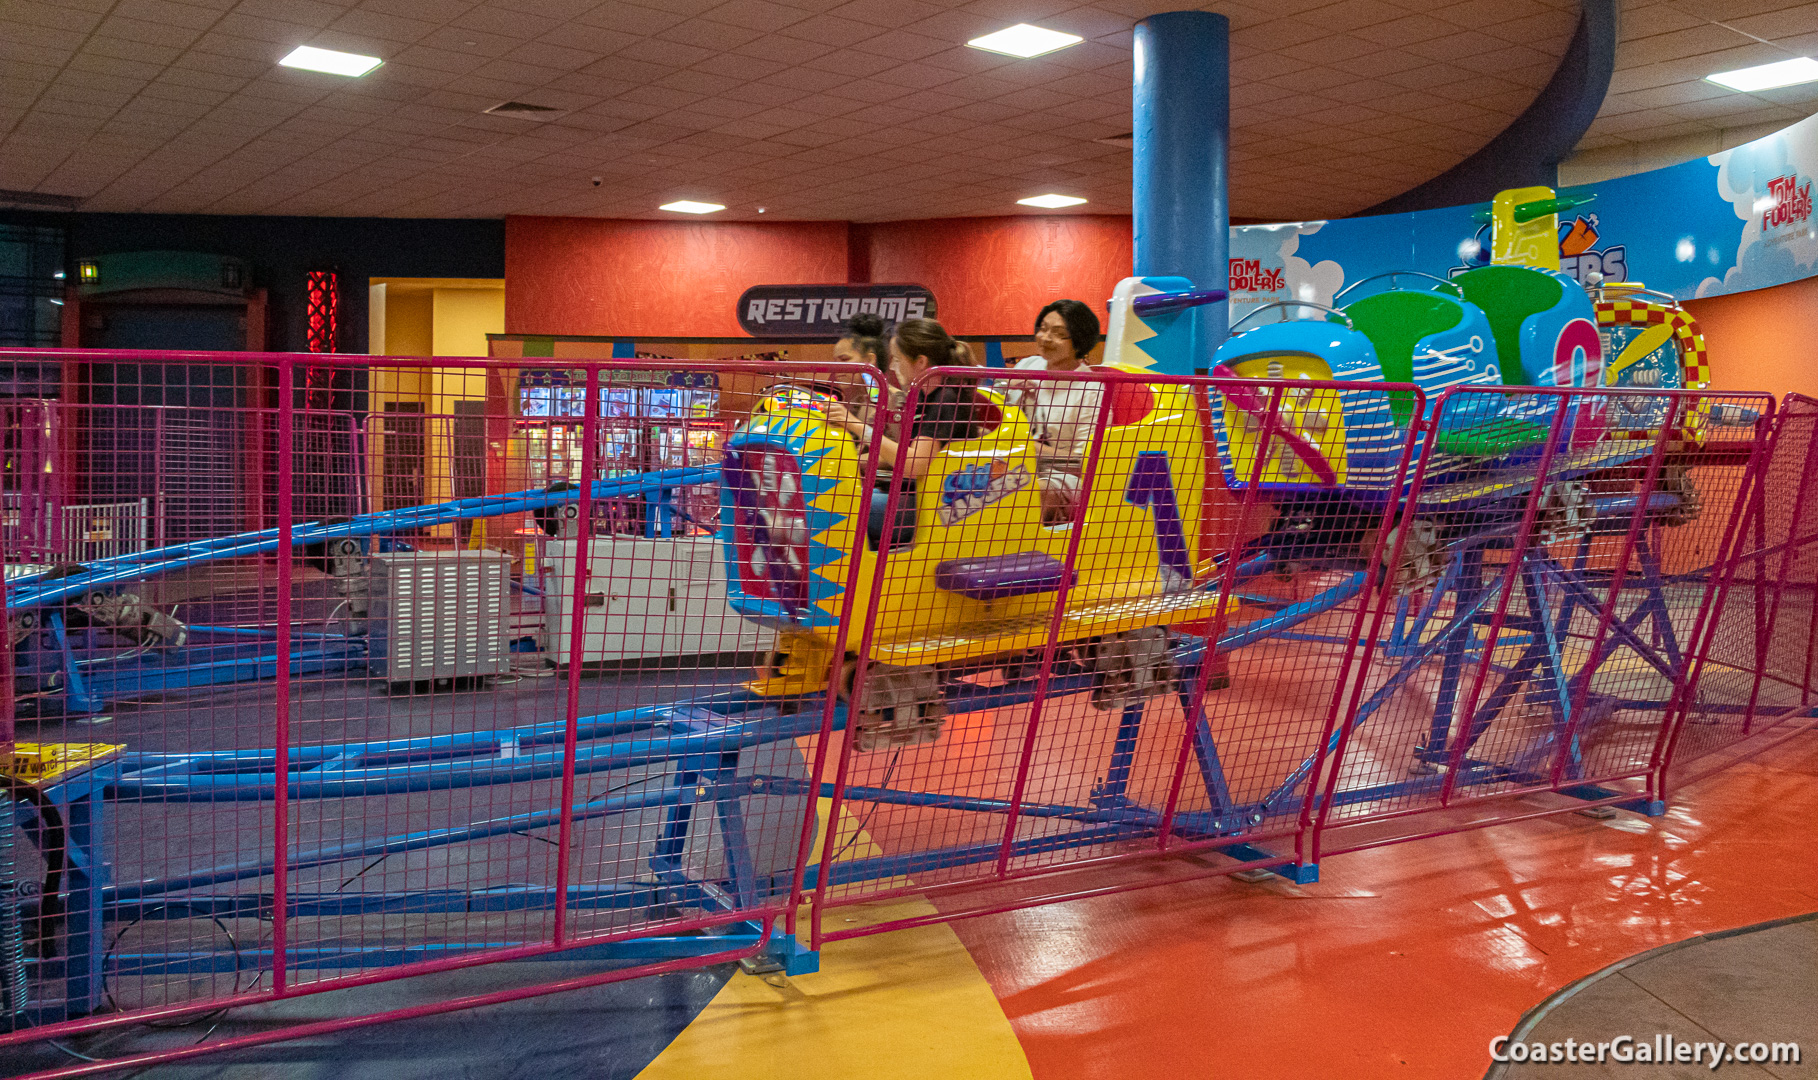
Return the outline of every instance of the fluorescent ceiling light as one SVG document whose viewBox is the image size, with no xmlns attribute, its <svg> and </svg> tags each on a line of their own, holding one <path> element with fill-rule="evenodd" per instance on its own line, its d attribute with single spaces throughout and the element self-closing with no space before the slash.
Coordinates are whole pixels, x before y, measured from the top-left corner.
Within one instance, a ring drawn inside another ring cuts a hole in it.
<svg viewBox="0 0 1818 1080">
<path fill-rule="evenodd" d="M 1818 60 L 1808 57 L 1797 58 L 1743 69 L 1707 75 L 1706 80 L 1736 91 L 1753 92 L 1818 81 Z"/>
<path fill-rule="evenodd" d="M 1029 58 L 1049 53 L 1080 43 L 1083 37 L 1050 30 L 1027 24 L 1020 24 L 968 41 L 969 47 L 1020 58 Z"/>
<path fill-rule="evenodd" d="M 1083 204 L 1089 200 L 1082 198 L 1056 194 L 1047 194 L 1018 200 L 1018 205 L 1023 205 L 1051 209 L 1055 209 Z"/>
<path fill-rule="evenodd" d="M 725 210 L 725 205 L 685 200 L 679 200 L 662 205 L 659 210 L 692 214 L 706 214 Z"/>
<path fill-rule="evenodd" d="M 382 64 L 380 58 L 305 46 L 299 46 L 278 62 L 282 66 L 352 77 L 362 76 Z"/>
</svg>

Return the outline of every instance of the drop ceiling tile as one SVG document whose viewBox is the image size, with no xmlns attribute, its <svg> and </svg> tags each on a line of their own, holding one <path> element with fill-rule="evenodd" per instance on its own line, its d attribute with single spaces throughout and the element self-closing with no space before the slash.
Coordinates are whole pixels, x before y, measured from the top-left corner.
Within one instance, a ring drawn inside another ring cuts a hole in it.
<svg viewBox="0 0 1818 1080">
<path fill-rule="evenodd" d="M 461 79 L 460 73 L 437 70 L 432 68 L 390 64 L 387 73 L 387 82 L 404 86 L 428 89 L 447 86 Z"/>
<path fill-rule="evenodd" d="M 674 27 L 657 35 L 659 40 L 670 41 L 706 49 L 711 54 L 723 53 L 748 44 L 766 35 L 762 31 L 721 23 L 694 20 Z"/>
<path fill-rule="evenodd" d="M 1545 54 L 1539 51 L 1518 46 L 1507 46 L 1497 50 L 1463 56 L 1451 61 L 1456 66 L 1475 73 L 1509 76 L 1534 64 L 1548 64 Z"/>
<path fill-rule="evenodd" d="M 833 73 L 822 70 L 797 68 L 783 71 L 748 84 L 751 87 L 771 86 L 804 93 L 817 93 L 843 84 L 850 81 L 851 76 Z"/>
<path fill-rule="evenodd" d="M 271 72 L 277 59 L 284 51 L 270 44 L 224 34 L 210 32 L 202 37 L 175 61 L 170 70 L 194 70 L 236 75 L 243 78 L 252 78 Z M 341 77 L 286 68 L 280 72 L 284 77 L 314 81 L 325 86 Z"/>
<path fill-rule="evenodd" d="M 830 14 L 838 17 L 887 28 L 896 28 L 927 19 L 939 13 L 939 8 L 919 0 L 851 0 L 831 9 Z"/>
<path fill-rule="evenodd" d="M 137 101 L 190 110 L 182 116 L 122 111 L 84 153 L 139 154 L 215 101 L 175 102 L 188 81 L 241 96 L 234 108 L 217 109 L 169 144 L 187 155 L 229 155 L 212 172 L 229 177 L 235 148 L 263 130 L 265 143 L 240 152 L 262 168 L 224 187 L 166 185 L 133 197 L 166 208 L 336 205 L 374 214 L 454 202 L 503 212 L 579 201 L 583 212 L 652 214 L 658 188 L 696 184 L 703 169 L 720 176 L 721 202 L 748 207 L 756 183 L 773 208 L 799 207 L 798 216 L 927 216 L 1004 211 L 1013 192 L 1029 185 L 1076 188 L 1100 211 L 1128 206 L 1129 152 L 1089 140 L 1129 130 L 1130 22 L 1142 13 L 1124 1 L 1079 5 L 1067 0 L 902 3 L 874 0 L 647 0 L 593 5 L 590 0 L 372 0 L 351 12 L 306 6 L 293 18 L 274 0 L 236 11 L 238 35 L 215 32 L 187 57 L 137 51 L 126 56 L 141 80 L 161 63 L 178 63 Z M 1532 34 L 1512 69 L 1485 79 L 1470 63 L 1427 65 L 1368 37 L 1411 37 L 1412 23 L 1376 33 L 1378 25 L 1443 12 L 1456 21 L 1461 5 L 1321 4 L 1316 0 L 1226 4 L 1240 35 L 1234 44 L 1234 125 L 1239 133 L 1264 126 L 1295 131 L 1296 141 L 1260 134 L 1233 182 L 1233 211 L 1242 217 L 1248 200 L 1284 198 L 1268 189 L 1272 147 L 1376 157 L 1347 181 L 1300 182 L 1291 200 L 1328 215 L 1383 185 L 1405 187 L 1446 167 L 1491 134 L 1388 114 L 1330 127 L 1411 87 L 1478 108 L 1471 121 L 1512 116 L 1547 78 L 1576 10 L 1568 1 L 1511 0 L 1498 9 L 1504 42 Z M 355 88 L 323 88 L 329 80 L 288 72 L 272 77 L 273 23 L 329 25 L 318 40 L 392 42 L 387 67 Z M 962 48 L 964 36 L 1000 21 L 1035 21 L 1089 35 L 1089 43 L 1038 60 L 1017 61 Z M 529 126 L 475 115 L 491 96 L 539 93 L 574 111 L 557 121 Z M 1296 18 L 1345 43 L 1300 60 L 1269 55 L 1265 39 L 1293 48 L 1277 24 Z M 609 161 L 648 173 L 628 201 L 570 188 Z M 661 44 L 706 47 L 702 59 L 671 53 L 660 63 L 616 54 L 649 45 L 654 34 Z M 385 179 L 383 202 L 365 202 L 371 187 L 331 179 L 342 163 Z M 122 77 L 96 52 L 80 72 Z M 766 124 L 761 114 L 780 107 L 796 113 L 794 125 Z M 160 0 L 127 0 L 119 14 L 143 11 Z M 480 101 L 432 98 L 459 88 Z M 339 137 L 351 130 L 377 137 L 358 142 Z M 754 36 L 786 20 L 785 32 Z M 502 67 L 481 63 L 514 52 Z M 69 0 L 33 0 L 80 10 Z M 1381 154 L 1383 138 L 1404 148 Z M 118 91 L 119 83 L 75 83 Z"/>
<path fill-rule="evenodd" d="M 1456 26 L 1443 20 L 1422 14 L 1413 14 L 1371 25 L 1360 27 L 1353 31 L 1356 36 L 1389 49 L 1397 49 L 1413 43 L 1451 35 L 1457 31 Z"/>
<path fill-rule="evenodd" d="M 494 63 L 521 65 L 525 70 L 522 79 L 539 83 L 546 81 L 557 73 L 575 71 L 593 64 L 602 58 L 599 52 L 587 49 L 566 47 L 542 41 L 524 43 L 506 54 Z"/>
<path fill-rule="evenodd" d="M 1788 106 L 1801 111 L 1802 116 L 1810 113 L 1812 105 L 1818 102 L 1818 84 L 1806 84 L 1759 92 L 1753 96 L 1762 100 Z"/>
<path fill-rule="evenodd" d="M 775 70 L 788 66 L 812 63 L 817 59 L 833 51 L 834 46 L 800 38 L 786 37 L 775 33 L 754 40 L 714 60 L 730 60 L 736 57 L 752 58 L 764 63 L 779 65 Z"/>
<path fill-rule="evenodd" d="M 1803 3 L 1755 15 L 1726 19 L 1726 23 L 1742 33 L 1772 40 L 1812 33 L 1818 26 L 1818 3 Z"/>
<path fill-rule="evenodd" d="M 801 39 L 835 47 L 845 47 L 856 41 L 873 36 L 880 32 L 880 28 L 874 25 L 833 15 L 817 15 L 777 29 L 773 32 L 785 37 Z"/>
<path fill-rule="evenodd" d="M 609 2 L 576 17 L 575 22 L 642 37 L 652 35 L 682 22 L 688 16 L 643 5 L 620 2 Z"/>
<path fill-rule="evenodd" d="M 547 17 L 522 10 L 515 10 L 499 5 L 481 4 L 452 20 L 451 28 L 459 30 L 471 30 L 520 41 L 540 37 L 556 29 L 564 20 Z M 288 3 L 290 0 L 270 0 L 275 3 Z"/>
<path fill-rule="evenodd" d="M 1740 100 L 1733 96 L 1686 102 L 1659 111 L 1663 114 L 1686 120 L 1705 120 L 1722 127 L 1741 126 L 1756 117 L 1793 123 L 1803 117 L 1804 111 L 1789 108 L 1769 106 L 1765 109 L 1758 103 Z"/>
<path fill-rule="evenodd" d="M 875 35 L 854 43 L 851 48 L 872 56 L 880 56 L 899 63 L 918 61 L 947 51 L 953 47 L 950 41 L 932 37 L 904 30 L 897 30 Z"/>
<path fill-rule="evenodd" d="M 809 131 L 805 128 L 792 128 L 769 137 L 775 141 L 788 145 L 811 148 L 821 146 L 836 140 L 840 137 L 831 133 Z"/>
<path fill-rule="evenodd" d="M 119 0 L 104 9 L 111 15 L 153 23 L 206 30 L 236 5 L 232 0 L 223 0 L 219 3 L 205 4 L 167 0 Z"/>
<path fill-rule="evenodd" d="M 717 24 L 728 24 L 754 31 L 769 32 L 806 18 L 810 14 L 800 8 L 761 0 L 730 0 L 710 9 L 701 16 L 704 21 Z"/>
<path fill-rule="evenodd" d="M 1612 113 L 1631 111 L 1636 108 L 1655 109 L 1714 99 L 1727 99 L 1747 107 L 1757 104 L 1754 98 L 1738 95 L 1733 91 L 1701 79 L 1693 81 L 1675 83 L 1644 89 L 1621 95 L 1613 95 L 1605 101 L 1604 111 Z"/>
<path fill-rule="evenodd" d="M 1671 32 L 1702 24 L 1705 20 L 1682 11 L 1672 2 L 1658 3 L 1651 0 L 1624 0 L 1619 10 L 1618 29 L 1618 55 L 1619 61 L 1628 42 L 1649 36 Z"/>
<path fill-rule="evenodd" d="M 417 47 L 436 49 L 448 55 L 465 57 L 470 65 L 484 58 L 502 56 L 521 45 L 522 39 L 451 26 L 442 26 L 424 35 L 417 43 Z M 414 49 L 399 53 L 400 57 L 409 55 Z"/>
<path fill-rule="evenodd" d="M 1703 19 L 1718 21 L 1729 21 L 1797 6 L 1798 0 L 1677 0 L 1677 5 L 1686 12 Z"/>
<path fill-rule="evenodd" d="M 1435 16 L 1462 28 L 1477 29 L 1514 19 L 1561 9 L 1559 3 L 1544 3 L 1539 0 L 1459 0 L 1455 2 L 1434 4 L 1430 11 Z"/>
<path fill-rule="evenodd" d="M 125 76 L 108 71 L 87 70 L 72 64 L 64 69 L 55 80 L 56 87 L 81 88 L 92 91 L 109 92 L 130 95 L 135 94 L 149 82 L 150 78 Z"/>
<path fill-rule="evenodd" d="M 30 0 L 11 0 L 6 7 L 6 18 L 13 26 L 45 28 L 85 35 L 95 29 L 103 18 L 100 13 L 46 3 L 37 3 Z"/>
<path fill-rule="evenodd" d="M 1749 42 L 1739 46 L 1666 61 L 1654 66 L 1690 78 L 1698 78 L 1715 71 L 1725 71 L 1787 59 L 1786 48 L 1763 42 Z"/>
<path fill-rule="evenodd" d="M 1272 78 L 1258 85 L 1277 93 L 1288 92 L 1326 94 L 1340 87 L 1374 80 L 1361 80 L 1333 68 L 1310 67 L 1304 70 L 1289 75 Z"/>
<path fill-rule="evenodd" d="M 1309 62 L 1322 64 L 1345 60 L 1367 55 L 1377 51 L 1379 46 L 1352 35 L 1336 35 L 1317 39 L 1280 50 L 1284 55 Z"/>
<path fill-rule="evenodd" d="M 714 50 L 672 41 L 651 38 L 641 40 L 620 50 L 614 57 L 647 62 L 677 68 L 686 67 L 701 63 L 714 55 Z"/>
<path fill-rule="evenodd" d="M 181 55 L 181 48 L 129 40 L 110 36 L 97 35 L 86 39 L 81 51 L 70 60 L 71 64 L 91 63 L 115 61 L 150 66 L 160 70 Z"/>
<path fill-rule="evenodd" d="M 1232 33 L 1232 41 L 1262 53 L 1283 52 L 1295 46 L 1318 40 L 1328 36 L 1329 32 L 1322 27 L 1299 18 L 1277 18 Z"/>
<path fill-rule="evenodd" d="M 1707 23 L 1679 31 L 1657 35 L 1624 44 L 1620 54 L 1625 65 L 1642 65 L 1717 52 L 1749 43 L 1753 40 L 1749 36 L 1724 26 Z"/>
<path fill-rule="evenodd" d="M 1322 95 L 1335 102 L 1350 105 L 1365 104 L 1376 108 L 1383 99 L 1402 92 L 1401 88 L 1385 83 L 1368 80 L 1358 80 L 1353 82 L 1329 88 L 1322 91 Z"/>
<path fill-rule="evenodd" d="M 27 60 L 34 59 L 61 65 L 84 43 L 85 35 L 78 32 L 51 28 L 27 26 L 7 27 L 4 38 L 0 38 L 0 45 L 5 51 L 0 57 Z"/>
<path fill-rule="evenodd" d="M 1240 85 L 1278 78 L 1309 70 L 1313 65 L 1307 61 L 1287 56 L 1278 52 L 1264 52 L 1242 61 L 1233 63 L 1231 73 L 1233 84 Z M 1119 80 L 1106 76 L 1107 93 L 1122 93 L 1127 96 L 1130 92 L 1128 80 Z"/>
</svg>

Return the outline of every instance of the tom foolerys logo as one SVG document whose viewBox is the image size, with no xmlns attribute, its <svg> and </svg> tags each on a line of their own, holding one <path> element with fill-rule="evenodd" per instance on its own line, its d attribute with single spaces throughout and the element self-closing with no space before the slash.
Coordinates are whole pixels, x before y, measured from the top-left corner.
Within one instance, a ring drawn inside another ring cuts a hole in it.
<svg viewBox="0 0 1818 1080">
<path fill-rule="evenodd" d="M 1801 187 L 1797 174 L 1789 174 L 1769 180 L 1767 184 L 1768 194 L 1756 207 L 1761 213 L 1761 225 L 1763 232 L 1799 224 L 1810 219 L 1812 212 L 1812 182 L 1808 180 Z"/>
<path fill-rule="evenodd" d="M 1228 291 L 1233 292 L 1270 292 L 1279 290 L 1284 286 L 1284 267 L 1264 267 L 1259 259 L 1231 258 L 1229 262 L 1229 280 Z"/>
</svg>

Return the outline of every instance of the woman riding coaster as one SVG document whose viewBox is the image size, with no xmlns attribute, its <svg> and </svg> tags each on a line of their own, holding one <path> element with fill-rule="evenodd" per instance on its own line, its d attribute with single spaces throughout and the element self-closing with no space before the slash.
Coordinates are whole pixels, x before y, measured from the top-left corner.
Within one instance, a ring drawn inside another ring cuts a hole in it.
<svg viewBox="0 0 1818 1080">
<path fill-rule="evenodd" d="M 1036 440 L 1044 523 L 1057 524 L 1070 522 L 1080 486 L 1082 465 L 1094 427 L 1100 399 L 1100 386 L 1091 383 L 1066 381 L 1012 382 L 1010 388 L 1020 392 L 1018 403 L 1028 417 Z M 1101 326 L 1091 307 L 1074 299 L 1061 299 L 1042 307 L 1035 324 L 1035 343 L 1039 352 L 1016 362 L 1016 370 L 1075 371 L 1085 367 L 1085 358 L 1100 340 Z"/>
<path fill-rule="evenodd" d="M 893 415 L 900 411 L 903 390 L 889 384 L 890 361 L 888 349 L 892 328 L 876 313 L 859 313 L 849 319 L 843 333 L 834 346 L 834 361 L 844 364 L 861 364 L 873 366 L 884 376 L 884 408 L 880 409 L 871 384 L 842 377 L 838 383 L 841 399 L 850 413 L 861 422 L 862 431 L 854 436 L 862 445 L 869 446 L 872 426 L 881 414 Z M 880 463 L 884 472 L 888 476 L 888 462 Z"/>
<path fill-rule="evenodd" d="M 925 476 L 938 451 L 949 443 L 977 438 L 989 406 L 977 393 L 972 378 L 944 376 L 924 388 L 911 417 L 894 432 L 888 422 L 880 444 L 879 468 L 901 465 L 904 487 L 889 544 L 896 548 L 913 540 L 915 513 L 915 482 Z M 939 323 L 928 319 L 911 319 L 897 325 L 889 341 L 890 378 L 897 386 L 908 387 L 932 367 L 979 367 L 970 348 L 952 338 Z M 882 544 L 888 498 L 888 481 L 881 475 L 872 495 L 869 517 L 869 535 L 874 544 Z M 838 402 L 826 405 L 829 422 L 869 445 L 870 432 L 850 408 Z M 900 448 L 899 437 L 907 443 L 906 451 Z"/>
</svg>

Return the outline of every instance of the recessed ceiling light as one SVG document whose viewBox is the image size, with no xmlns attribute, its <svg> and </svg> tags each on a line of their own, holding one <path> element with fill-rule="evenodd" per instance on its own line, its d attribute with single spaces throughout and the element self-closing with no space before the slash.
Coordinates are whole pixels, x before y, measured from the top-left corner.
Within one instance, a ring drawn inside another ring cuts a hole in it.
<svg viewBox="0 0 1818 1080">
<path fill-rule="evenodd" d="M 299 46 L 278 62 L 282 66 L 352 77 L 362 76 L 382 64 L 380 58 L 306 46 Z"/>
<path fill-rule="evenodd" d="M 968 41 L 969 47 L 1020 58 L 1031 58 L 1081 43 L 1082 37 L 1050 30 L 1027 24 L 1020 24 Z"/>
<path fill-rule="evenodd" d="M 706 214 L 725 210 L 725 205 L 685 200 L 679 200 L 659 206 L 659 210 L 682 213 L 695 214 Z"/>
<path fill-rule="evenodd" d="M 1706 80 L 1737 91 L 1752 92 L 1818 81 L 1818 61 L 1807 56 L 1737 70 L 1707 75 Z"/>
<path fill-rule="evenodd" d="M 1047 194 L 1018 200 L 1018 205 L 1023 205 L 1051 209 L 1055 209 L 1083 204 L 1089 201 L 1084 198 L 1055 194 Z"/>
</svg>

